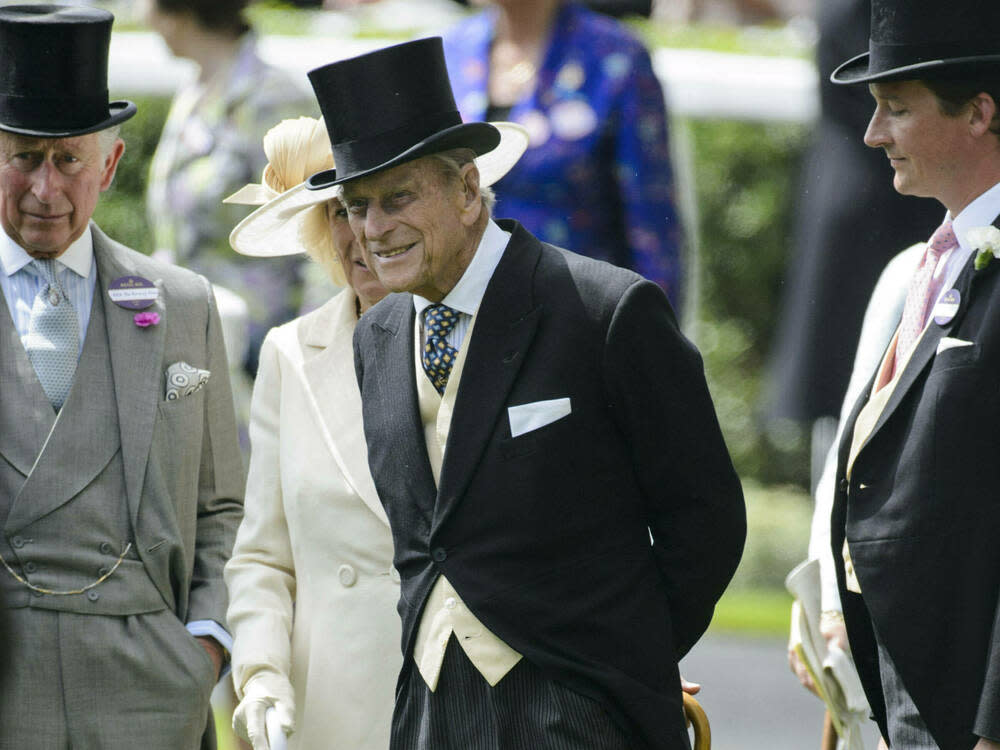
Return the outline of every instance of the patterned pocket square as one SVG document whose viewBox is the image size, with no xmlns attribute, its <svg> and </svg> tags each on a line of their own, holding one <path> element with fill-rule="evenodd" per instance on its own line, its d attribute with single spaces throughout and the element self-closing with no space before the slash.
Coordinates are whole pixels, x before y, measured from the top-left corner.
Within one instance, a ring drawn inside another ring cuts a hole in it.
<svg viewBox="0 0 1000 750">
<path fill-rule="evenodd" d="M 195 393 L 207 383 L 211 374 L 210 371 L 197 368 L 185 362 L 178 362 L 169 366 L 166 373 L 166 387 L 165 400 L 170 401 L 177 400 Z"/>
</svg>

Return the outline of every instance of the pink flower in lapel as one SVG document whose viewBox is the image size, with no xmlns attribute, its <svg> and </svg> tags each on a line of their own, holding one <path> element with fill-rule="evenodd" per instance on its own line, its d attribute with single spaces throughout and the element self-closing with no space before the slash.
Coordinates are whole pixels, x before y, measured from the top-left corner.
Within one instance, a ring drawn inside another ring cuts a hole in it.
<svg viewBox="0 0 1000 750">
<path fill-rule="evenodd" d="M 141 328 L 146 328 L 157 325 L 160 321 L 160 315 L 156 312 L 140 312 L 135 314 L 133 318 L 135 325 Z"/>
</svg>

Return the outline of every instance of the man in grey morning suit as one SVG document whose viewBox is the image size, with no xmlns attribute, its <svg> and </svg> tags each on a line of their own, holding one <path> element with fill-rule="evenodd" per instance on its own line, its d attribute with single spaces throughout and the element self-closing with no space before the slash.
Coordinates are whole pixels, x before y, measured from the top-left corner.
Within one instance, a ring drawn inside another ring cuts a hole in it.
<svg viewBox="0 0 1000 750">
<path fill-rule="evenodd" d="M 106 79 L 112 15 L 99 9 L 34 5 L 0 7 L 0 204 L 0 286 L 5 300 L 0 305 L 0 558 L 0 594 L 7 606 L 6 684 L 0 698 L 0 748 L 133 750 L 178 750 L 214 745 L 208 700 L 224 659 L 226 598 L 222 573 L 241 513 L 242 472 L 219 320 L 209 282 L 191 273 L 159 264 L 109 239 L 90 219 L 100 194 L 109 187 L 125 147 L 115 128 L 136 112 L 132 102 L 108 102 Z"/>
<path fill-rule="evenodd" d="M 746 528 L 742 494 L 718 427 L 697 352 L 681 335 L 663 290 L 633 273 L 541 243 L 515 222 L 492 221 L 482 185 L 483 159 L 502 161 L 508 139 L 489 123 L 461 123 L 448 82 L 440 39 L 423 39 L 312 70 L 338 169 L 311 177 L 310 188 L 340 187 L 367 265 L 393 293 L 362 316 L 355 333 L 355 350 L 370 468 L 392 529 L 401 588 L 404 666 L 400 677 L 390 747 L 394 750 L 678 750 L 688 747 L 677 661 L 699 639 L 740 557 Z"/>
</svg>

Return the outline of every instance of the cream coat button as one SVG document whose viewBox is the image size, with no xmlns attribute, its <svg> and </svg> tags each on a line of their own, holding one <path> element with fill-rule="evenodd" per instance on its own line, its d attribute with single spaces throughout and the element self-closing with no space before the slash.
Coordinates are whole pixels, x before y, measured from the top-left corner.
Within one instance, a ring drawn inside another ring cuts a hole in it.
<svg viewBox="0 0 1000 750">
<path fill-rule="evenodd" d="M 389 574 L 390 579 L 397 584 L 400 583 L 400 575 L 398 571 L 395 567 L 390 567 Z"/>
<path fill-rule="evenodd" d="M 356 582 L 357 578 L 357 574 L 354 568 L 351 565 L 345 564 L 340 566 L 338 573 L 339 580 L 344 587 L 352 587 Z"/>
<path fill-rule="evenodd" d="M 452 597 L 447 597 L 444 603 L 445 607 L 450 610 L 455 608 L 457 604 L 456 598 Z"/>
</svg>

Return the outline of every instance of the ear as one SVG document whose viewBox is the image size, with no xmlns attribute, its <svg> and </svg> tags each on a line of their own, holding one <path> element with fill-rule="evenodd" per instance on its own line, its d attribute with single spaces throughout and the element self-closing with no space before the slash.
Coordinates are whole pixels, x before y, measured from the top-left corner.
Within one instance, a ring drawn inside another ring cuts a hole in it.
<svg viewBox="0 0 1000 750">
<path fill-rule="evenodd" d="M 470 162 L 462 166 L 460 174 L 460 183 L 461 215 L 462 223 L 466 226 L 474 226 L 478 221 L 483 210 L 479 181 L 479 172 L 475 162 Z"/>
<path fill-rule="evenodd" d="M 997 102 L 986 92 L 981 92 L 969 101 L 970 106 L 969 123 L 972 135 L 980 137 L 986 134 L 991 134 L 990 128 L 998 113 Z"/>
<path fill-rule="evenodd" d="M 104 170 L 100 187 L 101 192 L 106 191 L 112 183 L 119 162 L 125 150 L 125 145 L 123 139 L 117 138 L 109 153 L 105 158 L 103 169 Z"/>
</svg>

